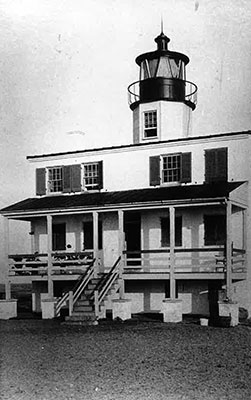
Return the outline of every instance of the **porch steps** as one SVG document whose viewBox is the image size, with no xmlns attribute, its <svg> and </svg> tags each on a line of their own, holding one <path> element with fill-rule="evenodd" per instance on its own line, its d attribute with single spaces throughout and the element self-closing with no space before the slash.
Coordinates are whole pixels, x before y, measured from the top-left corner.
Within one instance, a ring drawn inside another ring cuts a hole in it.
<svg viewBox="0 0 251 400">
<path fill-rule="evenodd" d="M 97 318 L 95 314 L 94 295 L 94 290 L 97 290 L 101 284 L 105 274 L 103 274 L 97 278 L 93 278 L 89 283 L 86 289 L 81 295 L 74 305 L 73 311 L 71 316 L 66 316 L 64 324 L 71 325 L 97 325 Z M 106 310 L 112 308 L 112 300 L 119 297 L 118 292 L 120 286 L 118 282 L 115 282 L 110 289 L 104 299 L 99 306 L 99 312 L 100 318 L 105 318 L 106 314 Z"/>
</svg>

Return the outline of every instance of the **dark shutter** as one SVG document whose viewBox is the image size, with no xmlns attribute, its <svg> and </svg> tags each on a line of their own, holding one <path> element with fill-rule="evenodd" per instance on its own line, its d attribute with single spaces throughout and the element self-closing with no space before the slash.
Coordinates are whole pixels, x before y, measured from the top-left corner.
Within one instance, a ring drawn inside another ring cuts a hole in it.
<svg viewBox="0 0 251 400">
<path fill-rule="evenodd" d="M 74 192 L 80 192 L 81 190 L 81 165 L 79 164 L 74 164 L 76 165 L 71 165 L 71 191 Z"/>
<path fill-rule="evenodd" d="M 160 184 L 160 157 L 158 156 L 152 156 L 154 157 L 150 157 L 150 185 L 152 186 L 156 186 Z"/>
<path fill-rule="evenodd" d="M 71 192 L 71 166 L 69 165 L 65 166 L 63 166 L 63 191 L 64 193 L 68 193 Z"/>
<path fill-rule="evenodd" d="M 101 189 L 103 188 L 103 161 L 101 161 L 97 164 L 99 165 L 98 170 L 98 188 Z"/>
<path fill-rule="evenodd" d="M 181 158 L 181 181 L 182 183 L 186 183 L 191 182 L 191 152 L 187 153 L 182 153 Z"/>
<path fill-rule="evenodd" d="M 216 156 L 217 158 L 217 177 L 219 181 L 227 181 L 227 161 L 228 163 L 227 156 L 227 148 L 220 148 L 218 149 L 217 150 Z"/>
<path fill-rule="evenodd" d="M 46 188 L 45 175 L 46 171 L 45 168 L 39 168 L 37 169 L 36 170 L 36 195 L 45 195 L 46 193 Z"/>
<path fill-rule="evenodd" d="M 205 153 L 205 182 L 208 183 L 224 181 L 227 181 L 227 148 L 217 148 L 219 149 L 214 149 L 206 150 Z"/>
</svg>

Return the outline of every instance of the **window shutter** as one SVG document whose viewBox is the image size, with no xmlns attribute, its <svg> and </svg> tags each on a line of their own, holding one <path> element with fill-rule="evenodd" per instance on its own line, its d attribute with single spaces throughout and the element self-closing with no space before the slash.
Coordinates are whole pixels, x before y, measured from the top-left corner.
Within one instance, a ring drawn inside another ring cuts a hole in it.
<svg viewBox="0 0 251 400">
<path fill-rule="evenodd" d="M 71 166 L 69 165 L 65 166 L 63 166 L 63 191 L 64 193 L 68 193 L 71 192 Z"/>
<path fill-rule="evenodd" d="M 221 148 L 217 149 L 216 157 L 217 159 L 217 172 L 216 170 L 217 180 L 220 181 L 227 181 L 227 148 Z"/>
<path fill-rule="evenodd" d="M 46 172 L 45 168 L 39 168 L 37 169 L 36 170 L 36 195 L 45 195 L 46 193 L 46 187 L 45 176 Z"/>
<path fill-rule="evenodd" d="M 160 157 L 158 156 L 152 156 L 154 157 L 150 157 L 150 186 L 156 186 L 160 184 Z"/>
<path fill-rule="evenodd" d="M 214 149 L 206 150 L 205 153 L 205 182 L 208 183 L 223 181 L 227 181 L 227 148 L 217 148 L 219 149 Z"/>
<path fill-rule="evenodd" d="M 101 189 L 103 188 L 103 161 L 101 161 L 97 164 L 99 165 L 98 170 L 98 178 L 99 182 L 98 184 L 98 188 Z"/>
<path fill-rule="evenodd" d="M 81 165 L 79 164 L 73 164 L 75 165 L 71 165 L 71 191 L 74 192 L 80 192 L 81 190 Z"/>
<path fill-rule="evenodd" d="M 191 152 L 187 152 L 189 153 L 182 153 L 181 158 L 181 181 L 182 183 L 186 183 L 191 182 Z"/>
</svg>

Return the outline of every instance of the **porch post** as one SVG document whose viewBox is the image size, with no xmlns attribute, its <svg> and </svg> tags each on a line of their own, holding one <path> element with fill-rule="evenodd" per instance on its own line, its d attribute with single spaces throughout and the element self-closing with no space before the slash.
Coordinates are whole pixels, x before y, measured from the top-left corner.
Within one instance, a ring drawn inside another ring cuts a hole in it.
<svg viewBox="0 0 251 400">
<path fill-rule="evenodd" d="M 54 296 L 53 290 L 52 271 L 52 218 L 51 214 L 46 216 L 47 220 L 47 243 L 48 263 L 48 294 L 49 298 L 53 298 Z"/>
<path fill-rule="evenodd" d="M 5 253 L 4 255 L 5 275 L 5 298 L 6 300 L 10 300 L 11 298 L 11 287 L 9 279 L 9 254 L 9 220 L 8 218 L 4 218 L 4 249 Z"/>
<path fill-rule="evenodd" d="M 243 234 L 242 245 L 242 249 L 247 251 L 247 209 L 243 209 L 245 210 L 242 210 L 243 228 Z"/>
<path fill-rule="evenodd" d="M 119 237 L 118 251 L 119 255 L 123 255 L 122 254 L 124 250 L 124 211 L 122 210 L 118 210 L 118 228 L 119 232 L 118 239 Z"/>
<path fill-rule="evenodd" d="M 175 245 L 175 208 L 173 207 L 169 207 L 169 211 L 170 231 L 170 298 L 175 300 L 176 296 L 176 292 L 175 275 L 175 255 L 174 251 Z"/>
<path fill-rule="evenodd" d="M 124 267 L 124 255 L 123 253 L 125 245 L 124 234 L 124 211 L 122 210 L 118 210 L 118 255 L 121 256 L 120 269 L 119 278 L 120 276 L 120 287 L 119 291 L 120 295 L 120 299 L 123 299 L 124 297 L 125 290 L 124 285 L 124 281 L 122 276 Z"/>
<path fill-rule="evenodd" d="M 226 207 L 226 234 L 227 232 L 226 239 L 226 294 L 227 298 L 231 300 L 232 282 L 232 223 L 231 219 L 232 213 L 232 205 L 230 200 L 227 200 Z"/>
<path fill-rule="evenodd" d="M 93 219 L 93 242 L 94 258 L 96 259 L 95 264 L 96 267 L 98 264 L 97 260 L 98 258 L 98 213 L 99 212 L 95 211 L 92 213 Z M 95 277 L 97 277 L 96 274 L 97 274 L 97 270 L 95 267 Z"/>
</svg>

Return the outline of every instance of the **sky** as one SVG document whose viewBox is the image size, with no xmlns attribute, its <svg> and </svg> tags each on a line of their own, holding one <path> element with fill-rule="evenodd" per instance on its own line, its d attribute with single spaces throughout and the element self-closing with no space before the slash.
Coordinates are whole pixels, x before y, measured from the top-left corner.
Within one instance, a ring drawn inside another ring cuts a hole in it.
<svg viewBox="0 0 251 400">
<path fill-rule="evenodd" d="M 160 33 L 161 16 L 163 20 L 165 34 L 170 38 L 169 49 L 189 55 L 190 61 L 187 67 L 187 79 L 198 85 L 198 105 L 193 114 L 193 136 L 247 130 L 251 129 L 250 95 L 251 91 L 251 2 L 247 0 L 53 0 L 0 0 L 0 186 L 0 208 L 35 195 L 34 167 L 25 158 L 30 155 L 132 143 L 132 114 L 127 102 L 127 86 L 138 79 L 138 67 L 134 60 L 139 54 L 156 49 L 155 37 Z M 3 228 L 0 221 L 0 235 Z"/>
</svg>

